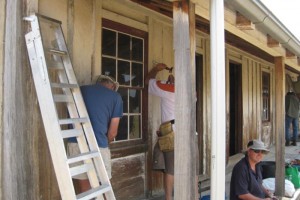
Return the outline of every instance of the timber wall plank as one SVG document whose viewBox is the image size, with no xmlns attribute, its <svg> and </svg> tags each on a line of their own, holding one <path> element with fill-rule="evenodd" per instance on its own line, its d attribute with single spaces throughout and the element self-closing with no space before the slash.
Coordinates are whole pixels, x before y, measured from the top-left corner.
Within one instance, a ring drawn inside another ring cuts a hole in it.
<svg viewBox="0 0 300 200">
<path fill-rule="evenodd" d="M 0 30 L 5 30 L 5 19 L 6 11 L 5 7 L 6 3 L 6 0 L 2 0 L 4 1 L 0 1 Z M 3 75 L 4 57 L 3 59 L 4 51 L 4 46 L 2 42 L 1 42 L 0 51 L 0 83 L 3 83 Z M 4 143 L 3 142 L 2 135 L 3 137 L 3 123 L 2 125 L 3 117 L 2 119 L 3 114 L 3 110 L 1 109 L 0 110 L 0 144 Z M 0 107 L 2 108 L 3 106 L 3 86 L 4 85 L 0 84 Z M 4 31 L 0 31 L 0 41 L 5 41 L 4 40 Z M 2 157 L 3 157 L 2 153 L 3 151 L 1 149 L 0 154 L 0 166 L 2 166 Z M 2 181 L 0 183 L 0 199 L 2 199 Z M 0 180 L 2 180 L 2 171 L 2 167 L 0 167 Z"/>
</svg>

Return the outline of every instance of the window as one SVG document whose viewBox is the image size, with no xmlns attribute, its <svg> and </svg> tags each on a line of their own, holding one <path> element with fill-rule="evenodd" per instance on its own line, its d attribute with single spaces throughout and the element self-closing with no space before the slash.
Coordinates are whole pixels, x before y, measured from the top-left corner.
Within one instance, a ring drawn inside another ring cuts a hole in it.
<svg viewBox="0 0 300 200">
<path fill-rule="evenodd" d="M 271 121 L 270 120 L 270 74 L 266 72 L 262 72 L 262 88 L 263 106 L 262 121 L 265 122 Z"/>
<path fill-rule="evenodd" d="M 102 64 L 101 73 L 107 75 L 114 77 L 119 82 L 120 86 L 118 91 L 121 95 L 123 100 L 123 117 L 121 118 L 117 137 L 116 137 L 115 141 L 124 141 L 140 139 L 144 139 L 142 127 L 143 127 L 143 98 L 144 79 L 145 63 L 147 63 L 146 57 L 147 53 L 147 33 L 109 20 L 103 19 L 102 38 Z"/>
</svg>

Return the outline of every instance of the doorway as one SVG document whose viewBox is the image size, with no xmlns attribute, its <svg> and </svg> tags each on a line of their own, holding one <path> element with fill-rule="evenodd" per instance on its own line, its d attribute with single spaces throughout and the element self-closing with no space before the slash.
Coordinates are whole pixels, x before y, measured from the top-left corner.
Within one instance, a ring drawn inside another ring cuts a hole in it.
<svg viewBox="0 0 300 200">
<path fill-rule="evenodd" d="M 196 54 L 195 60 L 196 80 L 197 101 L 196 106 L 196 130 L 198 134 L 198 138 L 199 156 L 199 168 L 200 172 L 203 172 L 203 159 L 204 149 L 202 148 L 203 146 L 203 99 L 203 55 L 199 54 Z"/>
<path fill-rule="evenodd" d="M 241 64 L 232 62 L 230 62 L 229 65 L 229 70 L 230 78 L 229 76 L 230 88 L 229 102 L 230 104 L 230 126 L 229 131 L 230 129 L 229 138 L 229 156 L 231 156 L 241 152 L 242 148 L 242 137 L 243 133 L 242 132 L 243 120 L 242 99 L 242 68 Z"/>
</svg>

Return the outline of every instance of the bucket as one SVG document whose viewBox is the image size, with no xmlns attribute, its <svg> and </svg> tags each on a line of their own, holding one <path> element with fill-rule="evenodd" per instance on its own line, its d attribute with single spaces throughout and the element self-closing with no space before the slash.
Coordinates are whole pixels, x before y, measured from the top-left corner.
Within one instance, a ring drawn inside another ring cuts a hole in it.
<svg viewBox="0 0 300 200">
<path fill-rule="evenodd" d="M 273 178 L 275 177 L 276 165 L 275 161 L 263 161 L 261 162 L 262 172 L 262 178 L 264 179 L 269 178 Z"/>
<path fill-rule="evenodd" d="M 210 195 L 206 195 L 202 197 L 201 196 L 201 200 L 210 200 Z"/>
<path fill-rule="evenodd" d="M 202 198 L 198 200 L 210 200 L 210 195 L 206 195 L 205 196 L 201 197 Z M 227 200 L 227 197 L 225 193 L 225 198 L 223 199 Z"/>
</svg>

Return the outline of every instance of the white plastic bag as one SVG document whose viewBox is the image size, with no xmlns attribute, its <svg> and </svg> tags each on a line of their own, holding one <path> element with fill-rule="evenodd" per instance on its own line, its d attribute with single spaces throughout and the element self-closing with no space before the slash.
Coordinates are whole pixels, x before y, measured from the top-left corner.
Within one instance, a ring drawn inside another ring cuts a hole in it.
<svg viewBox="0 0 300 200">
<path fill-rule="evenodd" d="M 268 178 L 263 180 L 263 187 L 268 190 L 272 193 L 274 194 L 275 190 L 275 178 Z M 292 197 L 295 191 L 295 188 L 293 184 L 290 180 L 285 180 L 285 196 L 288 197 Z"/>
</svg>

